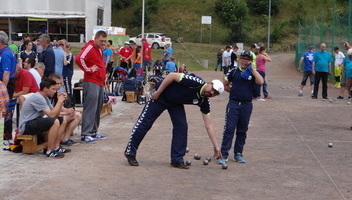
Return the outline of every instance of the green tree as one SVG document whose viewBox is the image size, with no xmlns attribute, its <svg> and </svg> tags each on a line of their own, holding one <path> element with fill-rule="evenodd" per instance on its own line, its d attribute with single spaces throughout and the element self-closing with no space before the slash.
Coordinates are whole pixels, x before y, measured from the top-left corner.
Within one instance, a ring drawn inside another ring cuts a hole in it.
<svg viewBox="0 0 352 200">
<path fill-rule="evenodd" d="M 133 16 L 130 21 L 130 26 L 133 27 L 141 27 L 142 21 L 142 8 L 140 7 L 138 8 L 133 12 Z M 150 18 L 148 12 L 145 12 L 144 18 L 144 22 L 146 26 L 150 23 Z"/>
<path fill-rule="evenodd" d="M 144 18 L 145 26 L 148 26 L 150 23 L 150 15 L 152 14 L 156 14 L 158 10 L 158 0 L 147 0 L 145 6 L 145 13 Z M 130 21 L 131 28 L 132 27 L 141 27 L 142 21 L 142 6 L 140 6 L 134 11 L 133 16 Z"/>
<path fill-rule="evenodd" d="M 123 9 L 129 6 L 134 1 L 132 0 L 112 0 L 112 5 L 113 9 Z"/>
<path fill-rule="evenodd" d="M 268 15 L 269 9 L 269 0 L 247 0 L 248 8 L 249 6 L 250 10 L 253 14 L 260 15 Z M 271 14 L 272 16 L 277 14 L 278 12 L 279 14 L 279 0 L 271 0 Z"/>
<path fill-rule="evenodd" d="M 215 3 L 215 12 L 226 26 L 229 27 L 230 31 L 228 39 L 230 42 L 237 41 L 244 41 L 247 37 L 245 33 L 244 34 L 243 24 L 248 14 L 248 8 L 246 2 L 242 0 L 217 0 Z"/>
</svg>

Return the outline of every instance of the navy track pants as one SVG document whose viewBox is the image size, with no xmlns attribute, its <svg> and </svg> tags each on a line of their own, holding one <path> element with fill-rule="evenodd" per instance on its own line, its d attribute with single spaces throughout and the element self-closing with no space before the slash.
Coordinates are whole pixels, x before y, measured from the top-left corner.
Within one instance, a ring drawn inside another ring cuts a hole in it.
<svg viewBox="0 0 352 200">
<path fill-rule="evenodd" d="M 245 139 L 246 141 L 248 127 L 253 106 L 251 102 L 241 102 L 230 100 L 227 105 L 226 111 L 225 128 L 224 126 L 223 138 L 221 148 L 221 152 L 224 159 L 228 158 L 229 152 L 231 148 L 234 135 L 236 129 L 236 138 L 234 146 L 234 154 L 243 152 L 243 148 L 245 144 Z"/>
<path fill-rule="evenodd" d="M 158 100 L 149 100 L 146 104 L 136 123 L 133 128 L 129 141 L 127 145 L 125 153 L 128 155 L 136 156 L 138 147 L 147 133 L 151 128 L 156 119 L 161 115 L 164 110 L 168 110 L 172 122 L 173 128 L 172 134 L 171 155 L 171 162 L 183 162 L 183 158 L 186 152 L 187 142 L 187 134 L 188 128 L 184 106 L 185 105 L 176 105 L 165 102 L 161 96 Z"/>
</svg>

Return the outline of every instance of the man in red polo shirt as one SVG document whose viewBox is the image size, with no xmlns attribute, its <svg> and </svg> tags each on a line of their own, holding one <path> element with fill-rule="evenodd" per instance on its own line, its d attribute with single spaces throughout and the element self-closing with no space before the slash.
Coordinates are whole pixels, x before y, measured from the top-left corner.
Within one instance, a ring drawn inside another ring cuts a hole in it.
<svg viewBox="0 0 352 200">
<path fill-rule="evenodd" d="M 151 45 L 148 43 L 146 38 L 144 38 L 140 41 L 142 41 L 143 49 L 143 63 L 142 65 L 144 70 L 148 69 L 149 72 L 151 67 L 152 62 L 151 49 Z"/>
<path fill-rule="evenodd" d="M 130 59 L 132 55 L 133 50 L 132 49 L 130 46 L 129 42 L 125 42 L 124 47 L 121 48 L 119 52 L 120 58 L 120 67 L 125 68 L 123 69 L 129 70 L 129 65 Z"/>
<path fill-rule="evenodd" d="M 19 96 L 24 95 L 30 93 L 35 93 L 39 91 L 39 88 L 37 83 L 35 79 L 31 73 L 29 71 L 22 68 L 21 65 L 17 65 L 16 68 L 15 76 L 16 80 L 15 87 L 15 91 L 13 95 L 14 98 L 18 98 Z"/>
<path fill-rule="evenodd" d="M 17 101 L 19 105 L 19 108 L 22 108 L 23 103 L 28 96 L 28 94 L 32 94 L 37 92 L 40 91 L 39 87 L 33 75 L 27 70 L 22 68 L 20 64 L 17 64 L 15 74 L 16 81 L 15 84 L 15 90 L 13 96 L 13 98 L 17 98 Z"/>
</svg>

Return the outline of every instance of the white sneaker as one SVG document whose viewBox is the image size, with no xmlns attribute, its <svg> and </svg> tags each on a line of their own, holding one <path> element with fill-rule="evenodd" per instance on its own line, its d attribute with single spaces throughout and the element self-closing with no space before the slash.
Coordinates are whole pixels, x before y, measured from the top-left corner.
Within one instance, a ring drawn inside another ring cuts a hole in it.
<svg viewBox="0 0 352 200">
<path fill-rule="evenodd" d="M 267 101 L 266 100 L 262 98 L 258 98 L 257 100 L 256 98 L 256 101 L 263 102 Z"/>
</svg>

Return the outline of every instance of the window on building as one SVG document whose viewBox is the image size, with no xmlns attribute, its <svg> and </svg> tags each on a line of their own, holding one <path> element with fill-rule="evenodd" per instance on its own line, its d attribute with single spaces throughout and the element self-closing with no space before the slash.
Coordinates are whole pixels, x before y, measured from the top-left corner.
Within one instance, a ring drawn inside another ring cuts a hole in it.
<svg viewBox="0 0 352 200">
<path fill-rule="evenodd" d="M 97 13 L 97 25 L 103 25 L 103 20 L 104 10 L 102 8 L 98 8 Z"/>
</svg>

